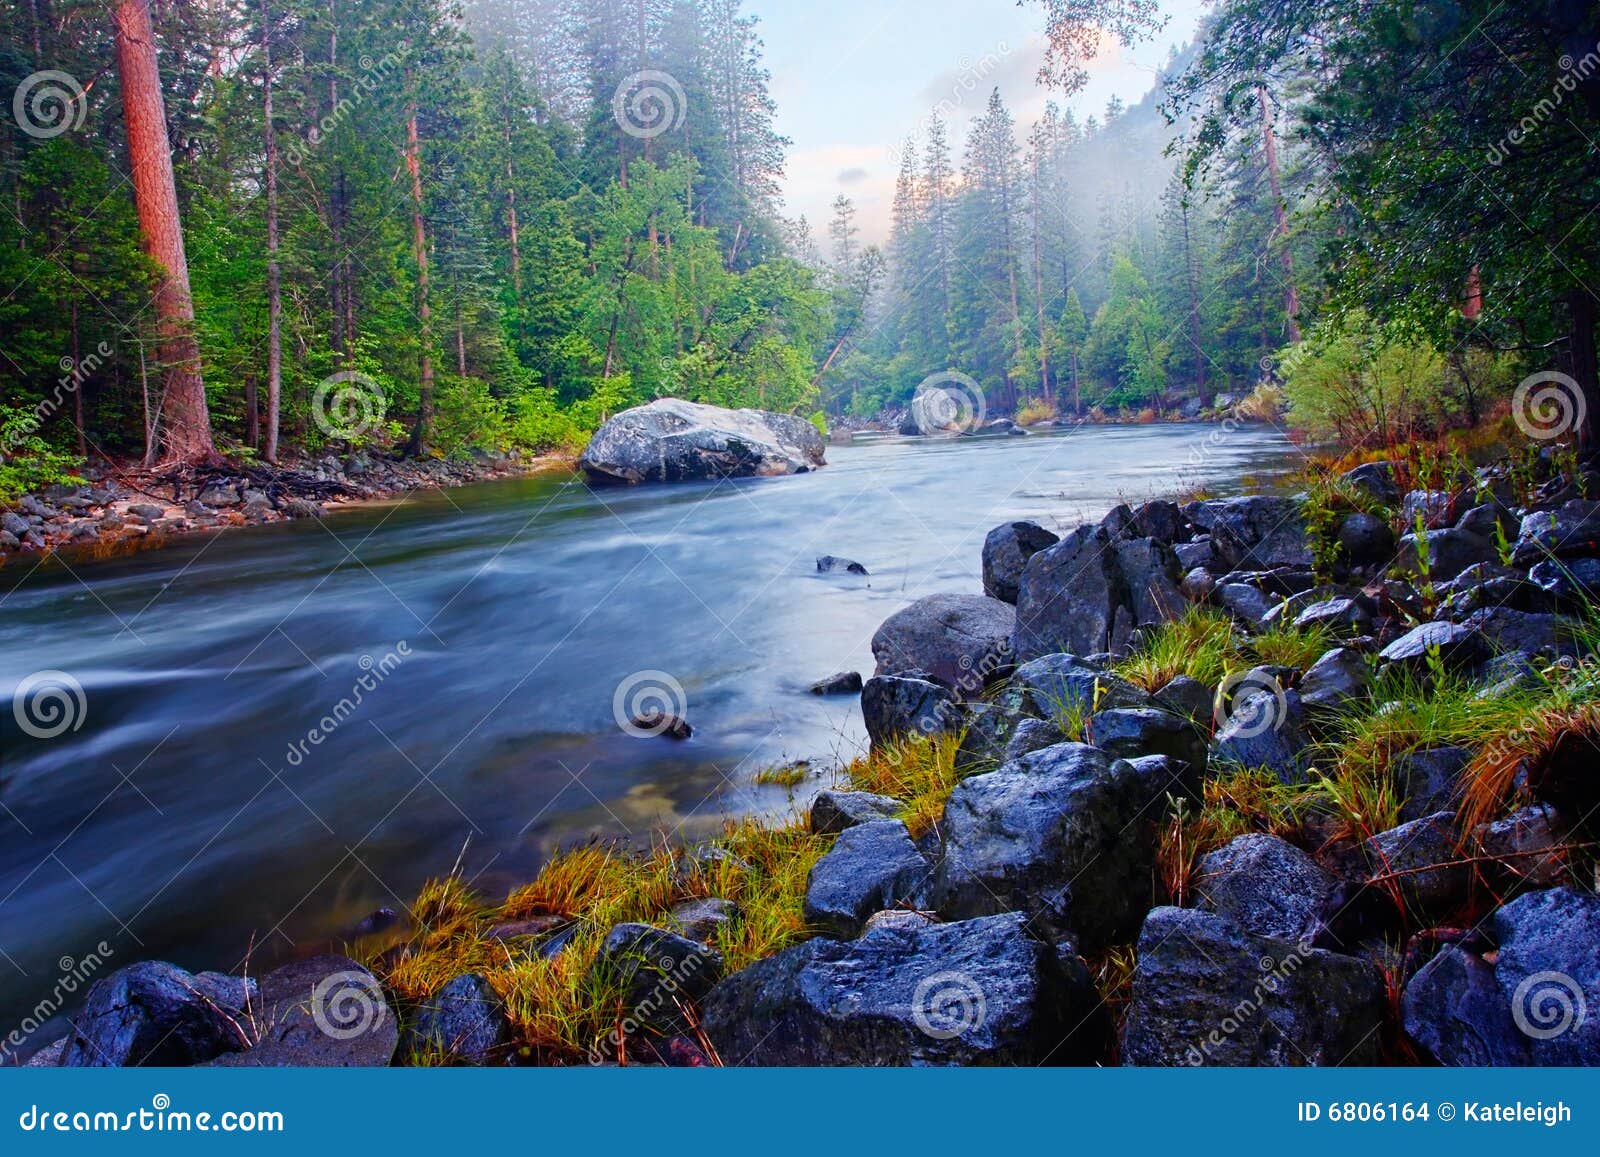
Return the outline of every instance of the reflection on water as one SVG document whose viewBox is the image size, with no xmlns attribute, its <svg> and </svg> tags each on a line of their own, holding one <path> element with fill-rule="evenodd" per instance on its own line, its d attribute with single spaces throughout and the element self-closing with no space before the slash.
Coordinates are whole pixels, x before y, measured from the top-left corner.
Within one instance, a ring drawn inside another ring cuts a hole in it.
<svg viewBox="0 0 1600 1157">
<path fill-rule="evenodd" d="M 424 879 L 457 860 L 490 892 L 526 878 L 556 844 L 596 832 L 646 841 L 662 829 L 692 837 L 711 832 L 730 814 L 791 809 L 785 789 L 752 785 L 755 769 L 796 758 L 816 759 L 819 777 L 865 742 L 856 699 L 807 695 L 809 682 L 843 668 L 870 672 L 873 629 L 908 600 L 938 591 L 978 592 L 981 540 L 996 522 L 1027 515 L 1058 526 L 1097 516 L 1113 504 L 1281 465 L 1288 447 L 1273 433 L 1191 426 L 1097 428 L 1031 438 L 879 443 L 830 449 L 826 470 L 785 479 L 594 492 L 566 476 L 489 484 L 340 515 L 323 524 L 282 523 L 69 574 L 57 569 L 34 574 L 0 601 L 0 703 L 36 671 L 64 671 L 84 688 L 82 727 L 45 740 L 24 735 L 6 711 L 0 760 L 0 1024 L 12 1025 L 56 984 L 59 957 L 80 958 L 105 939 L 123 963 L 155 956 L 193 967 L 232 967 L 252 942 L 261 961 L 338 934 L 380 904 L 400 909 Z M 626 734 L 612 711 L 617 686 L 639 671 L 657 672 L 682 692 L 695 735 L 685 743 Z M 830 553 L 863 561 L 871 577 L 815 574 L 814 557 Z"/>
</svg>

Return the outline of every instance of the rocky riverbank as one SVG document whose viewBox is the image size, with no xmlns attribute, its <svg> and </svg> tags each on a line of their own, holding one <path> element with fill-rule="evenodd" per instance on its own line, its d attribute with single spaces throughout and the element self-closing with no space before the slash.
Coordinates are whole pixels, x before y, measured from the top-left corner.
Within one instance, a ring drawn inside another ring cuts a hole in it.
<svg viewBox="0 0 1600 1157">
<path fill-rule="evenodd" d="M 1600 627 L 1600 475 L 1543 459 L 1470 469 L 1458 462 L 1394 460 L 1315 479 L 1303 495 L 1125 506 L 1063 535 L 1027 521 L 996 526 L 983 547 L 983 594 L 929 596 L 891 615 L 872 640 L 876 667 L 859 692 L 872 748 L 787 827 L 743 821 L 711 844 L 639 854 L 599 844 L 571 850 L 502 901 L 479 898 L 454 876 L 428 886 L 392 944 L 294 963 L 257 981 L 141 963 L 97 981 L 71 1030 L 39 1063 L 318 1064 L 432 1063 L 1340 1065 L 1344 1064 L 1557 1065 L 1600 1063 L 1600 900 L 1595 896 Z"/>
<path fill-rule="evenodd" d="M 86 485 L 61 485 L 24 497 L 0 514 L 0 567 L 54 553 L 70 561 L 108 557 L 168 545 L 187 536 L 293 519 L 321 518 L 343 506 L 399 498 L 418 490 L 440 489 L 570 467 L 570 459 L 487 452 L 465 460 L 417 459 L 362 452 L 341 456 L 327 455 L 281 468 L 228 462 L 166 472 L 100 467 L 88 469 Z"/>
</svg>

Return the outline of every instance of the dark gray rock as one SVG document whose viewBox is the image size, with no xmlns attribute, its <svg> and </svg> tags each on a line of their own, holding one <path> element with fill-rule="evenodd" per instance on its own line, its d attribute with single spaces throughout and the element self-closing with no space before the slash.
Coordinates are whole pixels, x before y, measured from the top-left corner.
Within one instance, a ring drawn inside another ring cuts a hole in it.
<svg viewBox="0 0 1600 1157">
<path fill-rule="evenodd" d="M 1537 511 L 1526 516 L 1522 520 L 1514 552 L 1514 563 L 1528 567 L 1548 558 L 1564 559 L 1593 557 L 1600 553 L 1600 502 L 1575 498 L 1554 511 Z"/>
<path fill-rule="evenodd" d="M 781 475 L 803 473 L 824 465 L 825 446 L 818 430 L 805 418 L 753 410 L 730 410 L 667 397 L 623 412 L 608 420 L 593 437 L 580 458 L 579 465 L 593 481 L 631 483 Z"/>
<path fill-rule="evenodd" d="M 1104 668 L 1071 654 L 1051 654 L 1024 664 L 1014 672 L 1001 699 L 1010 708 L 1045 720 L 1088 715 L 1096 709 L 1142 706 L 1149 704 L 1149 696 L 1132 684 L 1108 672 Z"/>
<path fill-rule="evenodd" d="M 1191 602 L 1202 603 L 1210 600 L 1217 587 L 1217 581 L 1214 573 L 1201 564 L 1187 570 L 1179 585 L 1182 593 Z"/>
<path fill-rule="evenodd" d="M 1447 671 L 1467 671 L 1480 666 L 1492 656 L 1491 647 L 1482 632 L 1472 627 L 1437 621 L 1419 625 L 1380 652 L 1380 660 L 1419 676 L 1427 674 L 1430 666 L 1429 653 L 1436 650 Z"/>
<path fill-rule="evenodd" d="M 1499 950 L 1495 974 L 1517 1025 L 1529 1039 L 1533 1065 L 1594 1066 L 1600 1063 L 1600 951 L 1600 898 L 1565 887 L 1525 894 L 1500 908 L 1491 919 Z"/>
<path fill-rule="evenodd" d="M 874 747 L 881 747 L 907 737 L 925 738 L 957 732 L 963 727 L 963 712 L 959 701 L 953 692 L 929 680 L 908 676 L 878 676 L 867 681 L 862 690 L 862 710 L 867 732 Z"/>
<path fill-rule="evenodd" d="M 298 960 L 270 973 L 261 981 L 259 1003 L 252 1003 L 252 1021 L 261 1029 L 257 1043 L 247 1051 L 223 1055 L 212 1063 L 219 1067 L 382 1067 L 390 1065 L 399 1037 L 399 1024 L 375 976 L 348 957 L 330 954 Z"/>
<path fill-rule="evenodd" d="M 1176 545 L 1188 534 L 1187 521 L 1178 505 L 1170 501 L 1157 499 L 1145 502 L 1132 512 L 1133 537 L 1153 539 L 1167 545 Z"/>
<path fill-rule="evenodd" d="M 1003 760 L 1013 760 L 1059 743 L 1071 741 L 1074 737 L 1064 734 L 1053 721 L 1025 717 L 1019 720 L 1013 733 L 1003 752 Z"/>
<path fill-rule="evenodd" d="M 1193 542 L 1174 544 L 1173 550 L 1183 571 L 1187 574 L 1198 568 L 1207 569 L 1217 566 L 1218 560 L 1208 537 Z"/>
<path fill-rule="evenodd" d="M 1226 583 L 1218 585 L 1212 593 L 1212 601 L 1218 604 L 1238 621 L 1248 627 L 1257 628 L 1264 624 L 1267 617 L 1279 600 L 1263 592 L 1256 587 L 1240 583 Z"/>
<path fill-rule="evenodd" d="M 1182 571 L 1171 547 L 1154 538 L 1143 538 L 1116 543 L 1116 553 L 1133 614 L 1134 627 L 1156 626 L 1180 616 L 1190 603 L 1178 586 Z"/>
<path fill-rule="evenodd" d="M 1421 578 L 1425 573 L 1430 580 L 1437 582 L 1453 579 L 1472 566 L 1494 562 L 1500 557 L 1496 546 L 1491 541 L 1462 530 L 1450 528 L 1428 531 L 1421 541 L 1414 532 L 1400 537 L 1395 554 L 1395 568 L 1398 573 Z M 1426 545 L 1427 565 L 1424 569 L 1421 548 Z"/>
<path fill-rule="evenodd" d="M 1188 511 L 1191 521 L 1209 533 L 1216 555 L 1233 569 L 1271 569 L 1281 567 L 1312 567 L 1314 559 L 1300 500 L 1288 497 L 1254 496 L 1195 503 Z"/>
<path fill-rule="evenodd" d="M 851 559 L 831 555 L 817 556 L 815 569 L 817 573 L 827 574 L 834 573 L 844 573 L 859 576 L 867 576 L 869 572 L 865 566 L 859 562 Z"/>
<path fill-rule="evenodd" d="M 1563 561 L 1550 559 L 1535 564 L 1528 573 L 1529 579 L 1557 599 L 1560 605 L 1574 609 L 1590 604 L 1600 603 L 1600 558 L 1575 558 Z"/>
<path fill-rule="evenodd" d="M 687 938 L 702 944 L 712 944 L 717 940 L 720 930 L 738 920 L 740 913 L 738 905 L 724 898 L 705 898 L 682 901 L 671 908 L 669 914 L 672 928 Z"/>
<path fill-rule="evenodd" d="M 1481 611 L 1507 610 L 1527 614 L 1553 614 L 1560 608 L 1560 600 L 1548 591 L 1525 578 L 1491 578 L 1475 583 L 1466 583 L 1463 575 L 1451 584 L 1451 593 L 1439 608 L 1437 618 L 1460 622 Z"/>
<path fill-rule="evenodd" d="M 1340 476 L 1343 481 L 1359 489 L 1386 506 L 1394 507 L 1400 503 L 1400 493 L 1394 479 L 1393 463 L 1386 462 L 1372 462 L 1357 467 Z"/>
<path fill-rule="evenodd" d="M 1166 798 L 1185 799 L 1195 803 L 1201 802 L 1205 777 L 1203 768 L 1165 755 L 1148 755 L 1126 759 L 1127 763 L 1137 772 L 1143 782 L 1143 790 L 1147 797 L 1155 802 L 1156 814 L 1163 812 Z"/>
<path fill-rule="evenodd" d="M 1496 979 L 1495 970 L 1480 957 L 1452 945 L 1441 950 L 1405 986 L 1400 1007 L 1406 1034 L 1437 1064 L 1454 1067 L 1525 1066 L 1531 1063 L 1530 1039 L 1517 1028 L 1510 1006 Z"/>
<path fill-rule="evenodd" d="M 1054 653 L 1085 654 L 1113 650 L 1124 644 L 1132 626 L 1128 592 L 1114 546 L 1104 530 L 1082 526 L 1055 545 L 1033 555 L 1025 566 L 1019 586 L 1013 644 L 1020 663 Z"/>
<path fill-rule="evenodd" d="M 908 1065 L 1026 1065 L 1088 1061 L 1099 1042 L 1093 1011 L 1099 1002 L 1084 970 L 1065 966 L 1049 947 L 1030 936 L 1019 913 L 945 924 L 930 924 L 909 920 L 876 927 L 857 941 L 844 943 L 816 937 L 727 977 L 703 1003 L 703 1025 L 724 1063 L 729 1066 Z"/>
<path fill-rule="evenodd" d="M 706 945 L 673 932 L 641 923 L 623 923 L 611 928 L 590 970 L 591 982 L 618 992 L 633 1024 L 666 1032 L 692 1031 L 679 1006 L 681 1001 L 698 1002 L 722 979 L 725 964 L 720 953 Z"/>
<path fill-rule="evenodd" d="M 816 862 L 809 874 L 803 912 L 807 923 L 823 934 L 838 939 L 854 939 L 870 916 L 912 899 L 928 878 L 930 867 L 911 840 L 905 824 L 897 819 L 878 819 L 850 827 L 839 835 L 832 848 Z"/>
<path fill-rule="evenodd" d="M 1224 915 L 1165 907 L 1152 910 L 1141 931 L 1123 1045 L 1123 1064 L 1141 1066 L 1361 1066 L 1377 1063 L 1385 1000 L 1382 976 L 1375 964 L 1282 939 L 1251 935 Z"/>
<path fill-rule="evenodd" d="M 1298 942 L 1312 938 L 1319 926 L 1321 913 L 1335 890 L 1336 879 L 1304 852 L 1278 837 L 1264 834 L 1246 834 L 1204 857 L 1199 863 L 1194 886 L 1197 907 L 1227 916 L 1248 933 Z"/>
<path fill-rule="evenodd" d="M 1460 802 L 1460 776 L 1472 758 L 1472 753 L 1464 748 L 1446 745 L 1411 752 L 1401 757 L 1395 764 L 1396 786 L 1403 800 L 1400 815 L 1404 821 L 1418 820 L 1440 812 L 1453 811 Z"/>
<path fill-rule="evenodd" d="M 1085 736 L 1092 744 L 1116 758 L 1128 759 L 1148 755 L 1166 755 L 1181 761 L 1196 769 L 1203 777 L 1207 763 L 1207 736 L 1191 721 L 1167 711 L 1154 708 L 1124 708 L 1104 711 L 1093 716 L 1088 725 Z"/>
<path fill-rule="evenodd" d="M 1185 675 L 1178 675 L 1157 692 L 1155 698 L 1158 704 L 1187 719 L 1211 725 L 1214 708 L 1214 691 L 1197 680 Z"/>
<path fill-rule="evenodd" d="M 1304 708 L 1297 691 L 1278 692 L 1252 687 L 1234 695 L 1222 711 L 1211 744 L 1211 762 L 1233 764 L 1247 769 L 1262 768 L 1269 770 L 1285 783 L 1299 783 L 1305 780 L 1308 760 L 1307 739 L 1303 731 Z"/>
<path fill-rule="evenodd" d="M 1009 672 L 1013 664 L 1011 637 L 1016 624 L 1016 613 L 1010 605 L 986 596 L 939 594 L 925 597 L 889 617 L 878 629 L 871 642 L 879 676 L 921 671 L 962 698 L 976 698 L 988 682 Z"/>
<path fill-rule="evenodd" d="M 859 694 L 863 687 L 863 679 L 857 671 L 843 671 L 829 676 L 812 684 L 809 689 L 811 693 L 820 696 L 854 694 Z"/>
<path fill-rule="evenodd" d="M 1339 558 L 1350 566 L 1363 566 L 1388 563 L 1394 558 L 1397 544 L 1395 534 L 1386 520 L 1364 512 L 1354 512 L 1345 516 L 1340 522 L 1336 537 Z"/>
<path fill-rule="evenodd" d="M 1336 648 L 1327 652 L 1310 667 L 1302 678 L 1298 688 L 1303 706 L 1309 710 L 1335 709 L 1367 695 L 1371 682 L 1371 671 L 1360 652 L 1346 648 Z"/>
<path fill-rule="evenodd" d="M 966 728 L 956 754 L 955 765 L 959 772 L 966 775 L 977 769 L 990 770 L 1004 760 L 1007 747 L 1024 717 L 1010 705 L 985 701 L 966 703 L 963 708 L 966 721 Z"/>
<path fill-rule="evenodd" d="M 810 831 L 817 834 L 836 834 L 854 826 L 872 821 L 893 818 L 904 806 L 901 801 L 887 796 L 857 791 L 824 790 L 818 794 L 812 804 L 809 816 Z"/>
<path fill-rule="evenodd" d="M 408 1020 L 401 1047 L 402 1055 L 416 1056 L 437 1053 L 472 1064 L 483 1065 L 503 1060 L 511 1042 L 511 1031 L 502 1002 L 481 974 L 464 974 L 453 979 L 415 1009 Z"/>
<path fill-rule="evenodd" d="M 1485 855 L 1497 858 L 1505 875 L 1517 884 L 1538 888 L 1548 888 L 1564 881 L 1571 871 L 1564 848 L 1570 836 L 1569 828 L 1548 805 L 1534 805 L 1519 810 L 1506 817 L 1475 829 L 1474 837 Z"/>
<path fill-rule="evenodd" d="M 1401 508 L 1401 517 L 1406 526 L 1416 526 L 1420 521 L 1427 530 L 1436 530 L 1452 526 L 1460 516 L 1462 508 L 1462 497 L 1449 490 L 1412 490 L 1404 496 Z"/>
<path fill-rule="evenodd" d="M 192 974 L 167 962 L 147 961 L 124 967 L 92 984 L 74 1020 L 59 1064 L 73 1067 L 192 1066 L 245 1047 L 249 1042 L 240 1035 L 245 1008 L 257 990 L 255 982 L 213 973 Z"/>
<path fill-rule="evenodd" d="M 1495 540 L 1502 534 L 1509 540 L 1514 540 L 1520 530 L 1520 520 L 1505 506 L 1497 502 L 1490 502 L 1466 510 L 1455 524 L 1457 528 L 1490 540 Z"/>
<path fill-rule="evenodd" d="M 930 892 L 930 906 L 947 918 L 960 919 L 1015 910 L 1027 912 L 1046 935 L 1070 935 L 1086 952 L 1130 937 L 1150 902 L 1153 839 L 1142 823 L 1153 803 L 1149 785 L 1132 766 L 1085 745 L 1067 742 L 1029 754 L 990 773 L 965 779 L 954 791 L 941 822 L 942 852 Z"/>
<path fill-rule="evenodd" d="M 1367 633 L 1371 629 L 1378 608 L 1364 594 L 1350 597 L 1339 597 L 1311 603 L 1299 610 L 1294 620 L 1295 626 L 1303 628 L 1323 627 L 1342 635 L 1357 636 Z"/>
<path fill-rule="evenodd" d="M 1367 838 L 1365 846 L 1374 878 L 1387 878 L 1385 890 L 1396 889 L 1407 907 L 1422 913 L 1445 915 L 1466 900 L 1472 884 L 1472 868 L 1458 863 L 1464 858 L 1458 846 L 1459 833 L 1454 812 L 1444 810 Z"/>
<path fill-rule="evenodd" d="M 1003 524 L 990 531 L 986 538 L 982 552 L 983 589 L 988 596 L 1014 605 L 1017 601 L 1019 584 L 1024 568 L 1033 555 L 1058 543 L 1060 537 L 1033 522 L 1017 521 Z"/>
<path fill-rule="evenodd" d="M 1463 620 L 1463 626 L 1480 631 L 1496 652 L 1552 657 L 1578 654 L 1578 638 L 1576 626 L 1572 621 L 1554 614 L 1522 612 L 1505 606 L 1495 606 L 1473 612 Z"/>
</svg>

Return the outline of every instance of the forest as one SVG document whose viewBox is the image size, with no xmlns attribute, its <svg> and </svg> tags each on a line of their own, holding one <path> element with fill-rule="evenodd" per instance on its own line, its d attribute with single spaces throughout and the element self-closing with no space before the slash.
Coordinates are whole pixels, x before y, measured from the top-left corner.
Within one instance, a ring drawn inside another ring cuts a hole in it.
<svg viewBox="0 0 1600 1157">
<path fill-rule="evenodd" d="M 1395 435 L 1483 415 L 1529 362 L 1551 354 L 1593 390 L 1596 178 L 1588 142 L 1600 117 L 1600 58 L 1584 4 L 1545 3 L 1536 16 L 1483 2 L 1439 2 L 1348 14 L 1342 4 L 1236 0 L 1221 5 L 1140 102 L 1081 118 L 1054 102 L 1039 123 L 1021 126 L 995 90 L 961 142 L 934 109 L 900 146 L 892 234 L 881 246 L 861 242 L 851 199 L 842 189 L 827 223 L 787 218 L 780 194 L 785 160 L 758 22 L 737 0 L 473 0 L 469 3 L 314 0 L 15 0 L 0 39 L 0 74 L 15 96 L 0 148 L 0 318 L 5 490 L 19 492 L 88 459 L 177 461 L 219 453 L 274 462 L 332 444 L 448 456 L 476 449 L 571 450 L 615 411 L 660 396 L 834 418 L 872 419 L 905 404 L 921 380 L 945 370 L 970 376 L 996 414 L 1190 417 L 1265 385 L 1269 413 L 1287 397 L 1295 425 L 1345 435 L 1379 426 Z M 1037 0 L 1051 50 L 1043 78 L 1070 98 L 1096 45 L 1158 36 L 1163 20 L 1150 0 Z"/>
</svg>

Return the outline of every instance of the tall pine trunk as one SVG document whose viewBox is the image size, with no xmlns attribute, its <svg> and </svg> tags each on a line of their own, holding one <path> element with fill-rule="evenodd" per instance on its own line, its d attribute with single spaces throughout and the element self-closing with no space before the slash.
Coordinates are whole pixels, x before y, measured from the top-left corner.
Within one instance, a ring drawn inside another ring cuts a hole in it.
<svg viewBox="0 0 1600 1157">
<path fill-rule="evenodd" d="M 1275 217 L 1274 238 L 1280 248 L 1280 257 L 1285 279 L 1285 303 L 1288 325 L 1287 334 L 1290 344 L 1297 344 L 1303 339 L 1298 320 L 1300 308 L 1292 251 L 1290 246 L 1286 206 L 1283 198 L 1276 139 L 1272 121 L 1271 100 L 1264 86 L 1258 86 L 1257 95 L 1261 110 L 1263 149 Z"/>
<path fill-rule="evenodd" d="M 264 67 L 263 108 L 264 112 L 268 314 L 269 322 L 267 365 L 266 425 L 264 455 L 266 461 L 276 463 L 278 456 L 281 401 L 282 358 L 281 343 L 281 275 L 279 261 L 278 178 L 278 160 L 273 115 L 273 80 L 271 48 L 271 8 L 264 3 L 262 44 Z"/>
<path fill-rule="evenodd" d="M 158 435 L 146 456 L 173 463 L 209 460 L 216 457 L 194 325 L 194 313 L 169 140 L 149 0 L 120 0 L 113 12 L 116 55 L 128 141 L 131 176 L 144 249 L 156 265 L 155 309 L 163 382 Z"/>
<path fill-rule="evenodd" d="M 1567 296 L 1570 316 L 1569 347 L 1571 374 L 1580 387 L 1585 414 L 1576 431 L 1578 449 L 1587 457 L 1600 453 L 1600 358 L 1597 354 L 1596 337 L 1597 311 L 1595 301 L 1589 290 L 1581 286 Z"/>
</svg>

